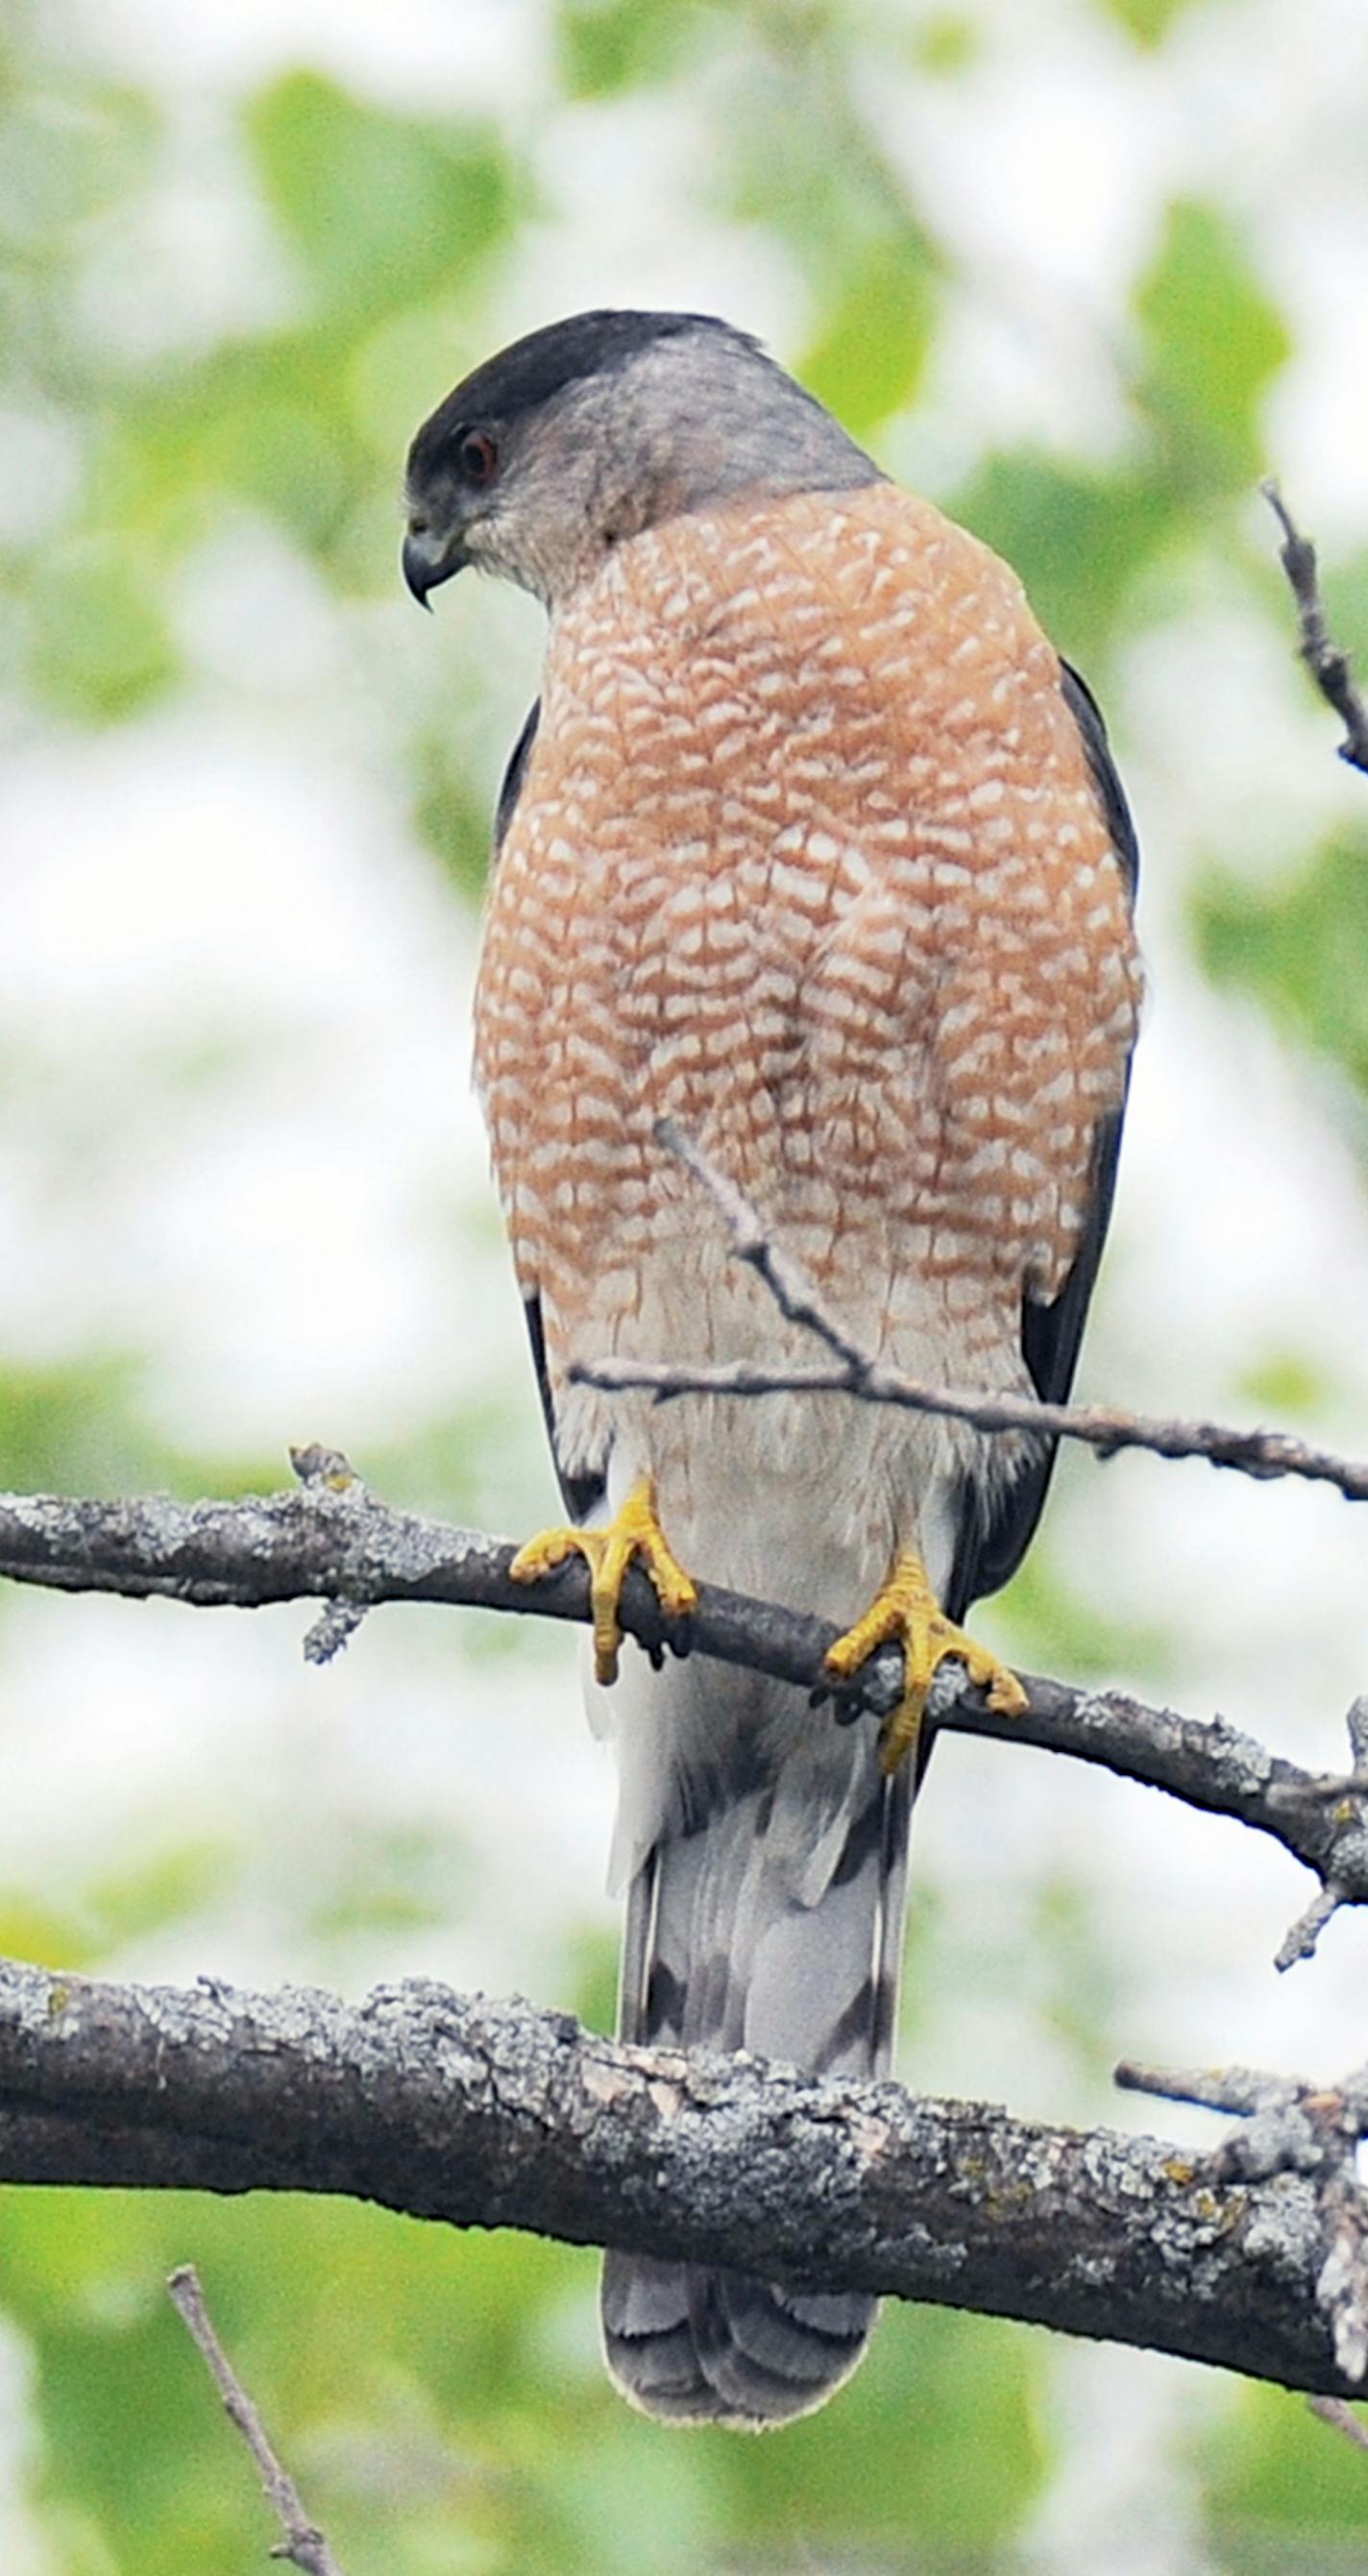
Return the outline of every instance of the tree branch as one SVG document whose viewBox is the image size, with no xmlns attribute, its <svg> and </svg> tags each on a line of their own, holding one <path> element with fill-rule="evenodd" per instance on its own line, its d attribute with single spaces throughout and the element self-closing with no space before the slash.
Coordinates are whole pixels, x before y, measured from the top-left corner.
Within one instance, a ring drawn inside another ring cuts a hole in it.
<svg viewBox="0 0 1368 2576">
<path fill-rule="evenodd" d="M 777 1394 L 841 1392 L 868 1402 L 957 1419 L 990 1433 L 1019 1431 L 1080 1443 L 1107 1457 L 1133 1448 L 1175 1461 L 1197 1459 L 1262 1480 L 1293 1479 L 1329 1484 L 1348 1501 L 1368 1501 L 1368 1461 L 1350 1459 L 1284 1432 L 1222 1425 L 1211 1421 L 1137 1415 L 1117 1407 L 1064 1405 L 1026 1397 L 937 1387 L 874 1360 L 856 1369 L 846 1364 L 796 1363 L 789 1367 L 741 1362 L 692 1365 L 613 1358 L 572 1365 L 570 1379 L 608 1392 L 647 1391 L 664 1400 L 700 1394 L 751 1399 Z"/>
<path fill-rule="evenodd" d="M 207 2365 L 229 2418 L 244 2439 L 258 2471 L 266 2499 L 281 2525 L 283 2538 L 270 2555 L 293 2564 L 307 2576 L 343 2576 L 324 2535 L 307 2515 L 297 2487 L 275 2453 L 258 2410 L 230 2363 L 210 2318 L 197 2272 L 189 2265 L 172 2272 L 167 2284 L 168 2294 Z"/>
<path fill-rule="evenodd" d="M 1281 2171 L 1309 2176 L 1315 2184 L 1325 2253 L 1316 2284 L 1316 2303 L 1331 2330 L 1336 2361 L 1348 2380 L 1360 2385 L 1368 2372 L 1368 2202 L 1357 2178 L 1358 2145 L 1368 2133 L 1368 2067 L 1360 2068 L 1332 2088 L 1237 2067 L 1196 2075 L 1124 2064 L 1115 2071 L 1121 2087 L 1233 2113 L 1248 2124 L 1230 2133 L 1204 2168 L 1213 2181 L 1264 2180 Z"/>
<path fill-rule="evenodd" d="M 0 1496 L 0 1576 L 65 1590 L 167 1597 L 195 1606 L 251 1608 L 292 1599 L 320 1599 L 332 1605 L 306 1639 L 306 1654 L 332 1652 L 363 1610 L 385 1602 L 428 1601 L 583 1622 L 589 1618 L 587 1569 L 574 1561 L 532 1587 L 511 1581 L 512 1544 L 384 1506 L 334 1452 L 299 1452 L 302 1489 L 226 1502 L 177 1503 L 162 1497 L 96 1501 L 47 1496 Z M 1323 1891 L 1288 1934 L 1278 1965 L 1307 1955 L 1337 1905 L 1368 1903 L 1368 1702 L 1349 1711 L 1351 1764 L 1343 1774 L 1317 1775 L 1283 1759 L 1222 1719 L 1199 1721 L 1116 1692 L 1089 1691 L 1044 1676 L 1022 1675 L 1028 1706 L 1019 1717 L 995 1713 L 969 1685 L 961 1665 L 948 1662 L 937 1676 L 928 1718 L 932 1725 L 1084 1760 L 1267 1834 L 1315 1874 Z M 902 1649 L 887 1646 L 835 1693 L 823 1669 L 836 1627 L 801 1613 L 704 1585 L 686 1635 L 691 1649 L 777 1678 L 833 1702 L 836 1722 L 883 1722 L 899 1704 L 903 1685 Z M 633 1570 L 623 1590 L 622 1624 L 653 1655 L 677 1644 L 646 1578 Z"/>
<path fill-rule="evenodd" d="M 860 2289 L 998 2314 L 1195 2358 L 1325 2395 L 1355 2395 L 1314 2301 L 1328 2255 L 1314 2178 L 1293 2170 L 1233 2181 L 1162 2141 L 1019 2122 L 993 2106 L 913 2099 L 896 2086 L 817 2081 L 756 2061 L 627 2048 L 587 2034 L 570 2017 L 458 1995 L 429 1982 L 379 1989 L 355 2010 L 324 1993 L 122 1987 L 0 1962 L 0 2180 L 51 2184 L 339 2192 L 454 2225 L 515 2226 L 560 2238 L 739 2267 L 805 2290 Z"/>
<path fill-rule="evenodd" d="M 774 1366 L 749 1362 L 691 1365 L 610 1357 L 571 1366 L 570 1380 L 609 1392 L 645 1390 L 662 1402 L 697 1393 L 750 1400 L 779 1393 L 841 1392 L 867 1402 L 957 1419 L 992 1434 L 1023 1432 L 1081 1443 L 1107 1457 L 1131 1448 L 1173 1460 L 1198 1459 L 1264 1480 L 1288 1477 L 1331 1484 L 1346 1500 L 1368 1500 L 1368 1462 L 1351 1460 L 1286 1433 L 1131 1413 L 1118 1407 L 1065 1405 L 1022 1394 L 940 1388 L 891 1366 L 851 1338 L 800 1263 L 774 1236 L 751 1200 L 673 1119 L 660 1119 L 654 1135 L 698 1180 L 727 1224 L 733 1254 L 761 1277 L 782 1316 L 824 1344 L 834 1362 Z"/>
</svg>

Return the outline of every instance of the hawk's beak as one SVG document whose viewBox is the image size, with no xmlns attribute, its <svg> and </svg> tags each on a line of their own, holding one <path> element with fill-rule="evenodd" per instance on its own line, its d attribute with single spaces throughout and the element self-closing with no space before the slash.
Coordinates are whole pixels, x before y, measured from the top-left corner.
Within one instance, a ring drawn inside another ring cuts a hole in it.
<svg viewBox="0 0 1368 2576">
<path fill-rule="evenodd" d="M 411 524 L 402 549 L 402 567 L 404 580 L 413 597 L 422 606 L 429 606 L 429 592 L 462 569 L 466 559 L 458 534 L 442 534 L 419 520 Z"/>
</svg>

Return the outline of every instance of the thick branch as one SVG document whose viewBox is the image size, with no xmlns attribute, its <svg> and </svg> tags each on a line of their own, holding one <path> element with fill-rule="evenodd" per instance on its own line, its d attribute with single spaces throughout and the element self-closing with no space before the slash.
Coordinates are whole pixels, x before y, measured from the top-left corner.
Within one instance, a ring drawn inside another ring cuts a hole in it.
<svg viewBox="0 0 1368 2576">
<path fill-rule="evenodd" d="M 64 1589 L 168 1597 L 193 1605 L 257 1607 L 290 1599 L 320 1599 L 339 1606 L 343 1634 L 367 1605 L 419 1600 L 585 1621 L 589 1615 L 587 1570 L 575 1561 L 532 1587 L 510 1580 L 511 1544 L 386 1507 L 339 1463 L 339 1473 L 269 1497 L 183 1505 L 161 1497 L 106 1502 L 0 1495 L 0 1576 Z M 1022 1716 L 1005 1717 L 987 1708 L 953 1663 L 939 1675 L 930 1713 L 936 1726 L 1037 1747 L 1095 1764 L 1268 1834 L 1316 1874 L 1326 1892 L 1290 1937 L 1280 1963 L 1307 1954 L 1331 1904 L 1368 1902 L 1368 1728 L 1358 1707 L 1351 1714 L 1352 1770 L 1316 1776 L 1277 1756 L 1223 1720 L 1200 1721 L 1112 1692 L 1085 1691 L 1046 1677 L 1023 1675 L 1029 1702 Z M 703 1586 L 688 1631 L 693 1650 L 829 1695 L 823 1661 L 838 1632 L 823 1620 Z M 898 1704 L 902 1690 L 902 1650 L 884 1647 L 841 1692 L 835 1715 L 845 1722 L 881 1722 Z M 656 1595 L 635 1571 L 623 1591 L 622 1624 L 651 1652 L 671 1642 Z M 311 1637 L 334 1645 L 333 1611 Z"/>
<path fill-rule="evenodd" d="M 1226 2184 L 1162 2142 L 1021 2123 L 994 2106 L 915 2100 L 895 2086 L 822 2083 L 756 2062 L 627 2049 L 587 2034 L 569 2017 L 461 1996 L 429 1983 L 378 1990 L 357 2010 L 324 1993 L 124 1988 L 0 1963 L 0 2179 L 16 2182 L 340 2192 L 455 2225 L 518 2226 L 564 2239 L 730 2264 L 809 2290 L 855 2288 L 977 2309 L 1192 2357 L 1323 2394 L 1353 2395 L 1313 2301 L 1326 2250 L 1313 2186 L 1296 2172 Z"/>
</svg>

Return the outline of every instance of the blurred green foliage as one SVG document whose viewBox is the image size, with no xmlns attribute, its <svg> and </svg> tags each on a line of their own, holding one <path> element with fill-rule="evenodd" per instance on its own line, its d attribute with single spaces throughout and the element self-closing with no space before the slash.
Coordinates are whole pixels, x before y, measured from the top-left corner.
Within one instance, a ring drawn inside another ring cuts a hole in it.
<svg viewBox="0 0 1368 2576">
<path fill-rule="evenodd" d="M 1363 2453 L 1346 2437 L 1316 2419 L 1305 2402 L 1287 2402 L 1279 2392 L 1253 2385 L 1239 2388 L 1218 2457 L 1200 2461 L 1214 2562 L 1228 2576 L 1348 2576 L 1362 2563 L 1368 2535 Z"/>
<path fill-rule="evenodd" d="M 567 95 L 572 98 L 609 98 L 667 76 L 679 64 L 701 22 L 718 16 L 718 0 L 664 0 L 649 9 L 636 0 L 563 0 L 555 16 L 558 62 Z"/>
<path fill-rule="evenodd" d="M 1164 475 L 1175 497 L 1208 500 L 1224 492 L 1244 494 L 1265 466 L 1260 429 L 1261 398 L 1291 352 L 1287 327 L 1259 280 L 1232 224 L 1211 205 L 1180 200 L 1170 207 L 1159 253 L 1138 291 L 1135 307 L 1145 353 L 1139 395 L 1156 436 Z"/>
<path fill-rule="evenodd" d="M 1241 988 L 1258 999 L 1285 1033 L 1336 1063 L 1360 1092 L 1368 1093 L 1368 828 L 1341 834 L 1308 855 L 1298 870 L 1272 889 L 1252 890 L 1228 868 L 1212 869 L 1194 895 L 1194 914 L 1203 964 L 1216 981 Z"/>
<path fill-rule="evenodd" d="M 1151 49 L 1159 47 L 1179 18 L 1199 6 L 1209 5 L 1209 0 L 1106 0 L 1107 12 L 1125 28 L 1140 44 Z"/>
<path fill-rule="evenodd" d="M 433 292 L 454 293 L 465 275 L 506 233 L 512 214 L 510 175 L 502 147 L 487 127 L 462 129 L 388 114 L 348 96 L 320 75 L 301 71 L 280 81 L 247 109 L 246 130 L 265 197 L 307 273 L 314 349 L 319 350 L 319 331 L 350 333 L 399 308 L 410 309 Z"/>
<path fill-rule="evenodd" d="M 1043 2338 L 933 2309 L 890 2316 L 853 2388 L 823 2416 L 770 2443 L 669 2439 L 631 2417 L 605 2389 L 592 2330 L 593 2257 L 521 2239 L 459 2235 L 339 2203 L 257 2198 L 241 2203 L 29 2191 L 4 2194 L 0 2299 L 36 2366 L 43 2526 L 61 2576 L 157 2576 L 255 2565 L 275 2534 L 160 2284 L 174 2261 L 200 2263 L 220 2327 L 347 2568 L 403 2576 L 879 2566 L 1004 2566 L 1049 2472 Z M 499 335 L 494 295 L 530 224 L 550 218 L 526 114 L 406 115 L 302 66 L 245 98 L 235 138 L 278 274 L 256 317 L 129 338 L 103 320 L 99 263 L 134 242 L 162 179 L 168 107 L 96 74 L 22 9 L 0 31 L 0 336 L 14 393 L 71 434 L 71 498 L 0 541 L 2 665 L 36 714 L 70 728 L 125 723 L 186 681 L 173 600 L 179 567 L 234 507 L 262 515 L 348 606 L 390 595 L 402 443 L 434 396 Z M 605 115 L 672 89 L 701 128 L 699 215 L 760 234 L 807 297 L 806 379 L 873 445 L 933 378 L 958 271 L 862 106 L 882 58 L 947 85 L 973 72 L 989 39 L 975 11 L 804 0 L 559 0 L 547 79 L 554 100 Z M 1252 615 L 1278 613 L 1247 554 L 1237 507 L 1263 466 L 1262 404 L 1292 348 L 1288 326 L 1232 216 L 1212 201 L 1174 201 L 1117 335 L 1129 352 L 1129 435 L 1106 464 L 1061 445 L 984 445 L 945 502 L 1018 565 L 1051 632 L 1093 674 L 1204 552 L 1245 581 Z M 1195 899 L 1205 965 L 1368 1090 L 1368 855 L 1357 832 L 1305 855 L 1261 895 L 1214 866 Z M 1293 2401 L 1247 2390 L 1219 2452 L 1196 2463 L 1217 2564 L 1328 2569 L 1368 2534 L 1363 2465 Z M 272 1481 L 271 1464 L 172 1456 L 141 1405 L 137 1353 L 6 1368 L 0 1380 L 0 1482 L 102 1490 L 166 1482 L 184 1491 Z M 0 1893 L 0 1945 L 14 1953 L 88 1967 L 204 1914 L 243 1864 L 231 1842 L 200 1833 L 98 1871 L 66 1909 Z M 337 1853 L 309 1929 L 330 1955 L 360 1933 L 435 1921 L 450 1849 L 378 1826 Z M 381 1484 L 502 1526 L 521 1463 L 490 1398 L 369 1464 Z M 416 823 L 460 900 L 477 897 L 487 840 L 457 716 L 415 706 L 405 757 Z M 1075 1672 L 1163 1668 L 1164 1633 L 1118 1636 L 1039 1548 L 1013 1594 L 1014 1633 Z M 1057 2035 L 1092 2072 L 1109 2009 L 1106 1963 L 1092 1959 L 1073 1887 L 1045 1890 L 1032 1940 Z M 1209 0 L 1095 0 L 1096 16 L 1152 51 Z M 612 1961 L 588 1939 L 567 1993 L 601 2026 L 611 2016 Z M 928 1901 L 917 1914 L 922 1990 L 955 1971 Z M 1269 1401 L 1310 1401 L 1305 1361 L 1270 1353 Z"/>
</svg>

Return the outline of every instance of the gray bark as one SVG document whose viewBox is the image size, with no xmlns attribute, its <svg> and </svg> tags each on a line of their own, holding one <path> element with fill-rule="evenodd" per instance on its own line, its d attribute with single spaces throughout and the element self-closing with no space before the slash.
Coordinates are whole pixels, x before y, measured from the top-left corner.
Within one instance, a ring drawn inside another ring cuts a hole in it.
<svg viewBox="0 0 1368 2576">
<path fill-rule="evenodd" d="M 458 2226 L 517 2226 L 565 2239 L 724 2262 L 810 2289 L 858 2288 L 980 2310 L 1194 2358 L 1326 2395 L 1359 2393 L 1337 2368 L 1315 2290 L 1327 2247 L 1314 2184 L 1304 2173 L 1233 2182 L 1161 2140 L 1025 2124 L 992 2105 L 914 2099 L 896 2086 L 817 2082 L 760 2062 L 628 2049 L 586 2033 L 569 2017 L 414 1983 L 375 1992 L 356 2009 L 325 1993 L 127 1987 L 0 1965 L 0 2179 L 11 2182 L 343 2193 Z"/>
<path fill-rule="evenodd" d="M 262 1497 L 180 1504 L 163 1497 L 94 1501 L 51 1496 L 0 1495 L 0 1577 L 64 1589 L 174 1598 L 189 1605 L 255 1607 L 292 1598 L 333 1604 L 306 1642 L 306 1651 L 325 1657 L 344 1641 L 360 1612 L 382 1603 L 422 1600 L 577 1621 L 588 1619 L 587 1571 L 577 1560 L 530 1587 L 509 1580 L 512 1545 L 383 1505 L 336 1458 L 331 1482 L 309 1459 L 302 1487 Z M 1219 1718 L 1205 1721 L 1147 1705 L 1124 1693 L 1079 1689 L 1048 1677 L 1023 1675 L 1029 1705 L 1021 1716 L 1001 1717 L 965 1684 L 962 1666 L 947 1665 L 939 1676 L 930 1711 L 935 1724 L 1094 1763 L 1271 1836 L 1315 1874 L 1327 1892 L 1284 1944 L 1280 1965 L 1306 1954 L 1335 1905 L 1368 1902 L 1367 1778 L 1351 1711 L 1351 1766 L 1341 1775 L 1309 1774 Z M 823 1658 L 838 1631 L 820 1620 L 706 1586 L 688 1626 L 690 1649 L 825 1693 Z M 902 1690 L 902 1650 L 883 1647 L 838 1698 L 841 1716 L 877 1724 L 896 1707 Z M 650 1651 L 660 1654 L 673 1642 L 650 1583 L 633 1569 L 623 1590 L 622 1625 Z"/>
</svg>

